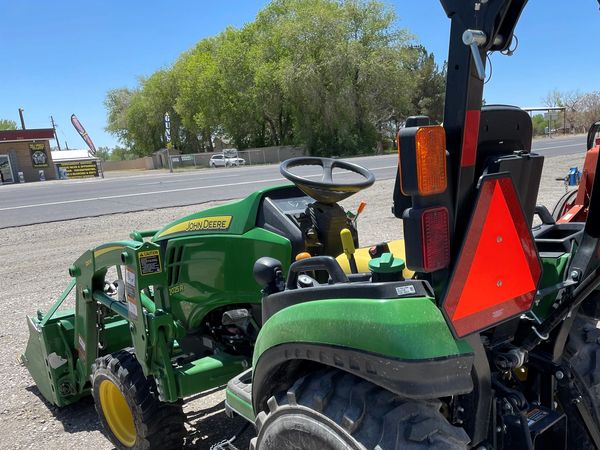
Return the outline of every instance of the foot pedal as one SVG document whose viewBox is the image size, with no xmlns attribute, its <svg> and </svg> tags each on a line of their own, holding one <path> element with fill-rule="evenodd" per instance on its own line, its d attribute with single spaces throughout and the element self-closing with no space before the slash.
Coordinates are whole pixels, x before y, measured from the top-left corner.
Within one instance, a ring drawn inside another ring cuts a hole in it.
<svg viewBox="0 0 600 450">
<path fill-rule="evenodd" d="M 236 413 L 254 424 L 254 413 L 252 407 L 252 369 L 248 369 L 228 382 L 226 390 L 225 411 L 228 416 L 233 417 Z"/>
</svg>

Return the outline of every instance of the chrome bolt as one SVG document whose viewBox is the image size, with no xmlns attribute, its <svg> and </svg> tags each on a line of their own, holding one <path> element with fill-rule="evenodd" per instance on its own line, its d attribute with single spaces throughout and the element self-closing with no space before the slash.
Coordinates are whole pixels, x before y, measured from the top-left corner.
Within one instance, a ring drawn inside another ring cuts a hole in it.
<svg viewBox="0 0 600 450">
<path fill-rule="evenodd" d="M 555 374 L 556 379 L 561 380 L 564 378 L 564 373 L 561 371 L 557 371 Z"/>
<path fill-rule="evenodd" d="M 503 283 L 502 280 L 498 280 L 496 284 L 497 284 L 497 287 L 502 287 Z"/>
</svg>

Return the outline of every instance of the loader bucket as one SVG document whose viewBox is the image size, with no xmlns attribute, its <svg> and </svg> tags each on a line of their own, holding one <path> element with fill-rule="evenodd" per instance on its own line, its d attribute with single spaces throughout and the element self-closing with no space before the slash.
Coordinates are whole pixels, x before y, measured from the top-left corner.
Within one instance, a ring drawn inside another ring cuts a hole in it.
<svg viewBox="0 0 600 450">
<path fill-rule="evenodd" d="M 44 315 L 38 313 L 37 317 L 27 317 L 29 332 L 29 338 L 25 352 L 21 356 L 21 361 L 27 368 L 44 398 L 51 403 L 57 406 L 64 406 L 77 401 L 80 397 L 76 389 L 73 353 L 75 315 L 73 310 L 56 311 L 70 292 L 75 284 L 73 280 L 49 311 Z"/>
</svg>

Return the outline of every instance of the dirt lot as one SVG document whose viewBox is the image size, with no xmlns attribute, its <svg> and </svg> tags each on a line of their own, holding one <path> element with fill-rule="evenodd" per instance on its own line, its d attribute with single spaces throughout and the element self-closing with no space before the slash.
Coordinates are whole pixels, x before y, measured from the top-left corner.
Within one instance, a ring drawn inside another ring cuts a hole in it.
<svg viewBox="0 0 600 450">
<path fill-rule="evenodd" d="M 80 448 L 108 449 L 112 447 L 101 433 L 92 402 L 86 401 L 60 410 L 44 402 L 25 368 L 19 365 L 18 358 L 25 347 L 28 333 L 25 318 L 26 314 L 34 314 L 37 309 L 46 311 L 68 282 L 67 267 L 84 251 L 103 242 L 125 238 L 132 229 L 146 229 L 157 228 L 174 219 L 213 205 L 203 204 L 193 206 L 106 216 L 0 230 L 0 303 L 3 311 L 0 317 L 0 449 L 44 448 L 49 449 Z M 242 422 L 228 420 L 223 412 L 223 390 L 216 391 L 196 397 L 186 405 L 190 432 L 186 448 L 209 449 L 212 444 L 229 437 Z M 367 200 L 368 206 L 359 222 L 362 244 L 368 244 L 400 237 L 402 230 L 401 222 L 394 218 L 390 211 L 393 180 L 386 180 L 344 202 L 346 207 L 354 209 L 360 200 Z M 546 160 L 539 202 L 551 207 L 564 192 L 564 186 L 554 178 L 564 175 L 571 166 L 582 167 L 583 155 L 551 158 Z M 246 432 L 244 442 L 246 443 L 251 432 Z"/>
</svg>

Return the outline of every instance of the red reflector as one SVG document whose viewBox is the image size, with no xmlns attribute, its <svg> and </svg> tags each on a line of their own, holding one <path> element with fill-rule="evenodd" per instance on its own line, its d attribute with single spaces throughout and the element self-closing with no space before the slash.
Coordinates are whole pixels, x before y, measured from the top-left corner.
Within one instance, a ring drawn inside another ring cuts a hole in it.
<svg viewBox="0 0 600 450">
<path fill-rule="evenodd" d="M 478 198 L 468 231 L 443 304 L 443 310 L 453 329 L 456 336 L 460 337 L 482 330 L 528 311 L 531 307 L 541 273 L 541 267 L 536 248 L 510 176 L 489 176 L 483 179 Z"/>
<path fill-rule="evenodd" d="M 448 266 L 450 261 L 449 232 L 449 216 L 448 211 L 445 207 L 429 208 L 423 212 L 421 225 L 422 233 L 423 257 L 423 265 L 426 272 L 430 272 L 442 269 Z"/>
<path fill-rule="evenodd" d="M 461 167 L 474 166 L 476 161 L 476 155 L 481 113 L 480 110 L 467 110 L 465 116 L 465 120 L 461 158 Z"/>
</svg>

